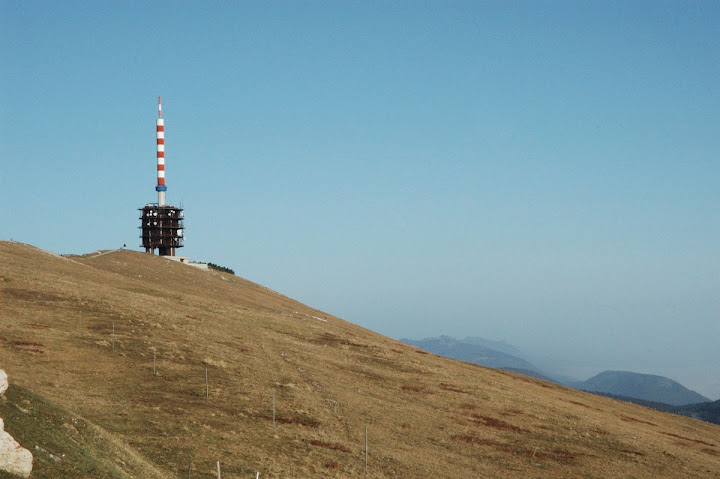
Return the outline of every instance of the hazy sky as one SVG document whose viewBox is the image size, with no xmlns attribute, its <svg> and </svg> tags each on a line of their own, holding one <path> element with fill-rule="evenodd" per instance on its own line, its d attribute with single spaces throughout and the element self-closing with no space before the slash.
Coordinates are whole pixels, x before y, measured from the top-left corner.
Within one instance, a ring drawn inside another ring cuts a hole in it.
<svg viewBox="0 0 720 479">
<path fill-rule="evenodd" d="M 181 254 L 233 268 L 237 274 L 390 337 L 473 336 L 508 340 L 541 366 L 584 378 L 608 368 L 663 374 L 716 399 L 720 391 L 720 2 L 307 1 L 267 2 L 18 2 L 0 1 L 0 238 L 26 242 L 60 253 L 82 253 L 127 245 L 139 251 L 137 208 L 155 200 L 155 99 L 162 94 L 165 123 L 168 201 L 187 210 L 187 243 Z"/>
</svg>

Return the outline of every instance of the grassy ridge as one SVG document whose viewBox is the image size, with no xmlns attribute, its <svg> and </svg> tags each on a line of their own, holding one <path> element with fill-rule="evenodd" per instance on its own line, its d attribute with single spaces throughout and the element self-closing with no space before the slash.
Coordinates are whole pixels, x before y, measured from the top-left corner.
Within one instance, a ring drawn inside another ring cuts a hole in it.
<svg viewBox="0 0 720 479">
<path fill-rule="evenodd" d="M 40 395 L 101 433 L 84 439 L 95 467 L 106 466 L 108 475 L 121 470 L 122 477 L 187 477 L 189 459 L 193 460 L 193 479 L 216 477 L 215 463 L 221 461 L 224 477 L 251 477 L 257 470 L 265 478 L 352 477 L 390 478 L 399 477 L 496 477 L 500 478 L 575 477 L 693 478 L 720 475 L 720 428 L 704 423 L 573 390 L 520 375 L 441 358 L 369 331 L 235 276 L 195 268 L 131 251 L 63 258 L 24 245 L 0 241 L 0 360 L 12 383 Z M 364 426 L 369 430 L 369 470 L 364 474 Z M 94 477 L 93 473 L 64 472 L 52 477 Z M 118 462 L 147 468 L 148 473 L 134 473 Z M 107 455 L 97 455 L 92 449 L 99 439 Z M 276 399 L 276 425 L 272 424 L 272 393 Z M 210 380 L 206 398 L 205 370 Z"/>
</svg>

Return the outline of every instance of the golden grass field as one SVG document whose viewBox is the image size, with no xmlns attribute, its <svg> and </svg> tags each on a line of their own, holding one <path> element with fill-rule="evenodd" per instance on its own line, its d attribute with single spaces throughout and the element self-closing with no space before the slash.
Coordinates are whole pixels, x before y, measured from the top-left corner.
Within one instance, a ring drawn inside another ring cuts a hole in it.
<svg viewBox="0 0 720 479">
<path fill-rule="evenodd" d="M 21 243 L 0 242 L 0 367 L 8 373 L 12 384 L 0 406 L 7 430 L 36 455 L 33 477 L 187 478 L 191 462 L 191 478 L 216 478 L 216 462 L 220 461 L 223 478 L 264 478 L 359 477 L 382 478 L 720 478 L 720 426 L 588 394 L 516 374 L 437 357 L 347 322 L 238 277 L 175 263 L 163 258 L 125 250 L 64 258 Z M 364 434 L 368 430 L 368 464 L 365 472 Z M 272 418 L 273 390 L 276 404 L 275 427 Z M 206 398 L 205 369 L 210 390 Z"/>
</svg>

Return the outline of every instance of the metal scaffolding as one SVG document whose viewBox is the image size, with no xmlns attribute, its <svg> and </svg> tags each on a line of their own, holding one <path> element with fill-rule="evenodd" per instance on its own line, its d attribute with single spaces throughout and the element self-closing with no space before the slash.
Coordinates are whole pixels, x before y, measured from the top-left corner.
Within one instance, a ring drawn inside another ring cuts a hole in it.
<svg viewBox="0 0 720 479">
<path fill-rule="evenodd" d="M 141 213 L 141 233 L 142 245 L 145 249 L 146 253 L 154 254 L 154 251 L 157 247 L 159 256 L 175 256 L 175 249 L 183 247 L 184 233 L 184 214 L 183 209 L 165 205 L 161 206 L 153 204 L 149 204 L 140 209 Z"/>
</svg>

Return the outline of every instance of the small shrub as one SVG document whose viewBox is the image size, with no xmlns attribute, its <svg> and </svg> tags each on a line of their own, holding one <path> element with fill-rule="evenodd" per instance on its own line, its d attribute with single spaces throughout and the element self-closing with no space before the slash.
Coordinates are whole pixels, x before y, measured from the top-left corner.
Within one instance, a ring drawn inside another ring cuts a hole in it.
<svg viewBox="0 0 720 479">
<path fill-rule="evenodd" d="M 207 264 L 209 268 L 215 270 L 227 273 L 234 275 L 236 273 L 232 269 L 215 264 L 211 262 L 208 262 Z"/>
</svg>

